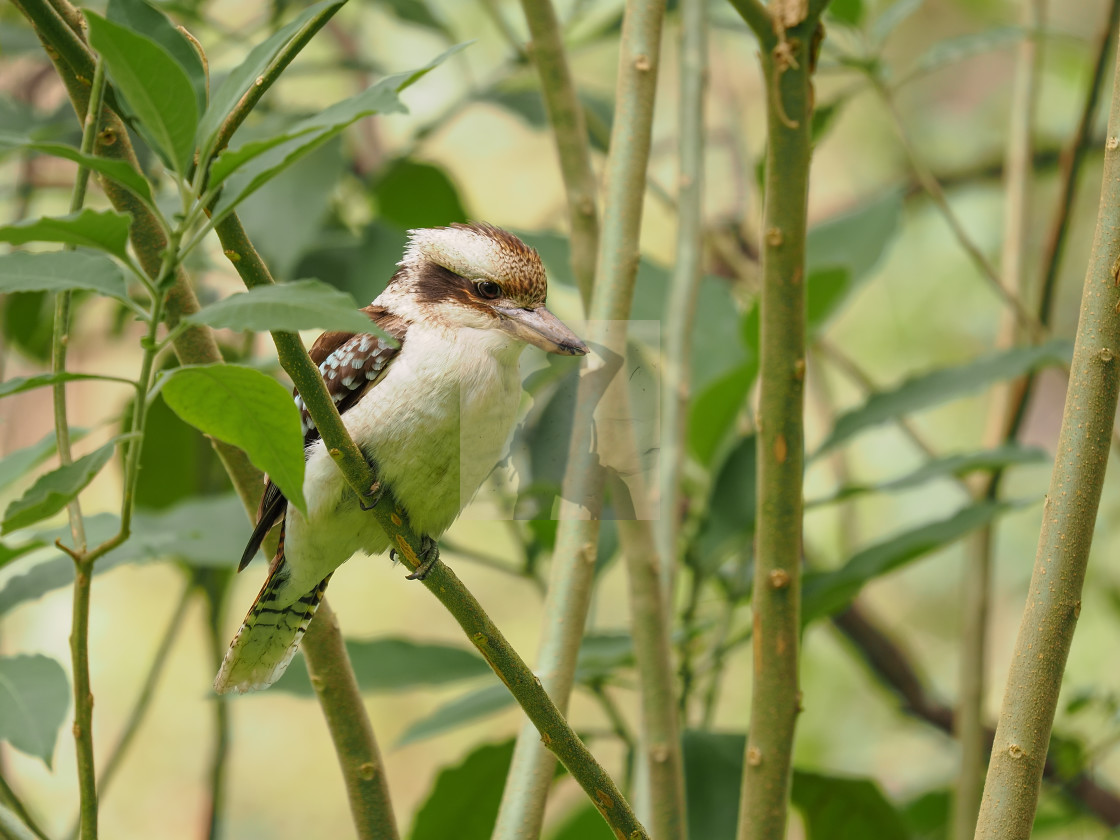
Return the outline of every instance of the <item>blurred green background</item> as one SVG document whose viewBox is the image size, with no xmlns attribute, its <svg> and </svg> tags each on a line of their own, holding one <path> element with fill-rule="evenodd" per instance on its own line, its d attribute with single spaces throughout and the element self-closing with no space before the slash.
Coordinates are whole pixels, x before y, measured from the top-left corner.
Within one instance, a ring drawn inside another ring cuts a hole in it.
<svg viewBox="0 0 1120 840">
<path fill-rule="evenodd" d="M 567 223 L 563 192 L 532 69 L 521 51 L 527 38 L 518 3 L 352 0 L 308 47 L 238 136 L 243 140 L 353 93 L 384 73 L 419 66 L 451 44 L 474 39 L 472 45 L 405 92 L 410 113 L 362 121 L 257 194 L 240 214 L 278 280 L 319 277 L 370 301 L 391 275 L 408 229 L 473 218 L 520 231 L 541 247 L 553 279 L 549 306 L 573 321 L 580 314 L 561 249 L 547 249 Z M 871 49 L 869 32 L 900 4 L 850 1 L 833 9 L 859 26 L 831 18 L 816 85 L 816 102 L 831 118 L 817 139 L 810 193 L 810 224 L 879 206 L 881 229 L 843 247 L 871 249 L 867 268 L 821 333 L 883 388 L 935 367 L 967 362 L 995 346 L 1000 307 L 915 181 L 881 101 L 844 59 Z M 1004 155 L 1019 8 L 1011 2 L 928 0 L 910 4 L 882 48 L 900 111 L 920 156 L 944 182 L 971 238 L 997 260 L 1004 212 L 999 170 Z M 800 769 L 873 778 L 900 809 L 910 805 L 914 837 L 927 809 L 936 825 L 956 770 L 957 750 L 950 738 L 905 714 L 831 623 L 817 622 L 806 633 L 802 664 L 803 704 L 794 759 Z M 705 346 L 712 378 L 740 362 L 737 321 L 752 305 L 750 246 L 761 214 L 756 168 L 763 154 L 764 118 L 755 43 L 728 5 L 712 3 L 704 219 L 713 236 L 704 271 L 725 312 L 703 311 L 698 329 L 720 339 Z M 101 808 L 104 837 L 188 838 L 203 834 L 215 703 L 206 600 L 189 602 L 148 713 Z M 224 837 L 350 837 L 354 833 L 332 746 L 315 700 L 280 688 L 232 700 Z M 217 592 L 250 530 L 232 497 L 201 525 L 212 559 L 200 573 L 173 561 L 124 563 L 95 579 L 90 642 L 97 758 L 103 763 L 123 729 L 188 575 Z M 398 822 L 408 830 L 441 773 L 481 747 L 514 737 L 521 713 L 494 701 L 495 678 L 471 670 L 453 683 L 372 690 L 365 697 L 386 761 Z M 1120 671 L 1114 665 L 1120 618 L 1120 574 L 1115 565 L 1120 485 L 1113 474 L 1106 483 L 1081 614 L 1055 729 L 1070 740 L 1071 762 L 1120 790 Z M 912 657 L 935 696 L 950 703 L 956 692 L 963 550 L 958 543 L 868 585 L 860 600 Z M 1106 3 L 1049 4 L 1036 123 L 1029 284 L 1054 210 L 1058 150 L 1073 130 L 1087 86 L 1091 45 L 1106 17 Z M 436 602 L 383 557 L 351 561 L 334 576 L 330 600 L 349 639 L 397 638 L 467 647 L 457 626 Z M 445 555 L 525 658 L 532 661 L 539 632 L 541 592 L 533 577 L 475 562 L 475 553 L 519 569 L 526 558 L 511 529 L 484 510 L 469 513 L 449 531 Z M 955 482 L 944 480 L 811 509 L 806 520 L 805 551 L 821 567 L 840 566 L 855 550 L 958 509 L 966 499 Z M 1014 467 L 1004 495 L 1031 503 L 999 520 L 988 690 L 990 718 L 997 712 L 1034 554 L 1049 463 Z M 24 21 L 10 6 L 0 9 L 0 131 L 75 139 L 77 128 L 63 92 Z M 641 248 L 656 269 L 673 263 L 676 182 L 677 16 L 667 16 Z M 621 5 L 613 0 L 561 1 L 576 80 L 588 106 L 598 172 L 611 111 Z M 47 548 L 0 569 L 0 653 L 41 653 L 67 664 L 71 597 L 65 585 L 30 599 L 20 587 L 29 567 L 58 556 Z M 226 489 L 206 442 L 157 404 L 153 424 L 163 441 L 145 452 L 141 502 L 157 511 L 192 493 Z M 290 13 L 287 4 L 223 2 L 165 4 L 206 46 L 212 77 L 220 76 Z M 64 837 L 77 813 L 74 757 L 68 723 L 53 750 L 53 766 L 3 745 L 0 764 L 52 836 Z M 79 307 L 70 355 L 74 369 L 134 375 L 139 330 L 108 301 L 87 299 Z M 1059 284 L 1054 333 L 1071 338 L 1095 216 L 1105 113 L 1102 107 L 1077 198 Z M 0 161 L 0 211 L 6 219 L 65 211 L 73 173 L 70 163 L 12 155 Z M 629 658 L 608 645 L 627 629 L 626 584 L 618 563 L 604 568 L 593 605 L 592 630 L 601 633 L 609 693 L 634 727 L 639 716 Z M 3 301 L 3 379 L 41 371 L 48 346 L 50 301 L 18 294 Z M 905 474 L 925 460 L 904 435 L 889 423 L 862 434 L 844 450 L 852 482 L 873 483 Z M 939 454 L 976 450 L 983 435 L 990 391 L 920 413 L 911 420 Z M 837 412 L 863 402 L 863 393 L 833 365 L 810 357 L 807 450 L 823 441 Z M 109 438 L 127 406 L 127 390 L 78 382 L 70 388 L 72 423 L 88 430 L 83 453 Z M 41 440 L 51 429 L 51 394 L 42 389 L 0 401 L 0 451 L 6 455 Z M 750 645 L 739 644 L 723 660 L 713 730 L 743 732 L 750 692 Z M 725 579 L 697 592 L 695 626 L 739 638 L 750 625 L 749 605 L 727 595 L 738 573 L 730 556 Z M 1036 392 L 1021 441 L 1053 452 L 1064 398 L 1063 377 L 1049 369 Z M 1109 830 L 1048 787 L 1035 834 L 1049 838 L 1104 838 Z M 620 777 L 626 755 L 593 693 L 577 691 L 569 717 Z M 213 242 L 189 266 L 204 300 L 225 296 L 241 286 Z M 264 568 L 260 560 L 233 581 L 218 621 L 223 647 L 259 587 Z M 444 706 L 480 691 L 483 714 L 434 735 L 398 743 L 419 722 L 454 721 Z M 551 832 L 584 807 L 581 791 L 564 777 L 548 806 Z M 115 508 L 120 471 L 108 470 L 82 496 L 89 515 Z M 835 460 L 823 456 L 808 465 L 806 498 L 827 497 L 838 485 Z M 225 334 L 230 355 L 272 359 L 268 338 Z M 646 319 L 663 308 L 657 271 L 646 271 L 636 293 Z M 694 462 L 687 478 L 701 504 L 713 474 Z M 0 503 L 16 499 L 32 479 L 9 482 Z M 464 814 L 486 811 L 482 793 L 464 805 Z M 594 822 L 564 835 L 596 838 Z M 688 721 L 698 726 L 703 711 L 694 703 Z M 481 752 L 478 768 L 501 759 Z M 546 580 L 546 559 L 531 569 Z M 798 816 L 790 834 L 805 836 Z"/>
</svg>

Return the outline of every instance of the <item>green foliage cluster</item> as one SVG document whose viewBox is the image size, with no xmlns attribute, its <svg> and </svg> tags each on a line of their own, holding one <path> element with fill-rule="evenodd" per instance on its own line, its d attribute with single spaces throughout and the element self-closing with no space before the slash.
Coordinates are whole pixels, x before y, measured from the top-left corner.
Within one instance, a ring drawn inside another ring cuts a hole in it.
<svg viewBox="0 0 1120 840">
<path fill-rule="evenodd" d="M 387 1 L 381 10 L 446 47 L 428 65 L 392 75 L 354 55 L 361 76 L 378 76 L 358 93 L 298 115 L 261 96 L 343 1 L 325 0 L 292 16 L 278 3 L 263 36 L 231 71 L 213 80 L 196 44 L 175 23 L 209 30 L 202 3 L 162 7 L 139 0 L 111 0 L 102 12 L 87 9 L 88 38 L 110 90 L 106 100 L 140 142 L 142 168 L 76 146 L 72 115 L 34 113 L 13 100 L 0 99 L 0 152 L 8 162 L 65 159 L 130 193 L 154 220 L 166 244 L 155 275 L 141 267 L 132 217 L 116 210 L 88 208 L 25 218 L 0 226 L 4 350 L 31 363 L 48 361 L 57 334 L 41 325 L 51 295 L 69 296 L 74 319 L 138 350 L 137 376 L 55 370 L 0 381 L 0 399 L 83 381 L 112 396 L 127 395 L 119 428 L 87 432 L 99 444 L 77 459 L 61 458 L 54 434 L 0 458 L 0 491 L 10 498 L 0 520 L 0 619 L 75 581 L 71 555 L 87 552 L 58 518 L 105 470 L 120 469 L 124 491 L 120 513 L 83 517 L 96 576 L 127 564 L 175 563 L 189 590 L 203 593 L 214 629 L 228 625 L 225 598 L 247 529 L 210 438 L 237 447 L 303 511 L 304 462 L 298 412 L 272 358 L 256 354 L 252 333 L 371 329 L 357 309 L 389 278 L 408 229 L 466 220 L 469 204 L 449 174 L 404 145 L 368 173 L 343 153 L 343 132 L 366 117 L 407 114 L 405 90 L 426 74 L 455 73 L 462 34 L 424 0 Z M 691 355 L 681 545 L 674 548 L 683 583 L 673 614 L 690 838 L 716 840 L 735 837 L 746 734 L 717 730 L 714 711 L 726 696 L 725 662 L 746 654 L 752 631 L 740 618 L 751 599 L 756 523 L 757 440 L 749 409 L 760 371 L 758 290 L 725 266 L 699 283 Z M 579 369 L 568 360 L 553 360 L 525 380 L 531 407 L 512 446 L 523 486 L 503 503 L 514 510 L 512 560 L 447 541 L 448 555 L 477 559 L 543 589 L 558 527 L 550 516 L 561 493 Z M 372 694 L 455 687 L 456 695 L 408 721 L 394 745 L 414 744 L 482 721 L 515 703 L 481 656 L 465 645 L 420 642 L 403 633 L 371 640 L 348 639 L 346 649 L 361 692 Z M 1071 343 L 1055 337 L 924 370 L 830 415 L 809 464 L 845 454 L 876 429 L 1041 371 L 1069 366 Z M 856 546 L 832 569 L 807 556 L 801 606 L 803 627 L 847 615 L 864 588 L 1041 499 L 1017 494 L 1006 500 L 969 497 L 948 515 L 934 513 Z M 907 224 L 908 193 L 892 188 L 811 226 L 806 243 L 806 326 L 815 364 L 821 339 L 876 274 Z M 810 840 L 944 838 L 950 802 L 941 786 L 904 799 L 876 779 L 805 767 L 793 772 L 792 799 Z M 1014 26 L 942 41 L 899 71 L 886 59 L 888 39 L 921 2 L 897 0 L 871 14 L 863 0 L 833 0 L 823 61 L 865 83 L 900 85 L 1025 36 Z M 411 821 L 412 840 L 488 838 L 494 828 L 514 742 L 487 740 L 441 770 Z M 49 656 L 0 654 L 0 741 L 51 766 L 70 703 L 71 675 Z M 937 454 L 879 481 L 847 480 L 805 503 L 810 510 L 843 513 L 852 501 L 1049 462 L 1046 451 L 1010 440 L 995 447 Z M 220 297 L 166 325 L 168 295 L 183 269 L 209 271 L 213 229 L 238 212 L 281 283 Z M 610 698 L 633 685 L 634 639 L 619 623 L 584 635 L 575 677 L 581 694 L 602 706 L 611 731 L 583 733 L 593 742 L 622 745 L 627 783 L 641 746 Z M 514 56 L 494 79 L 452 106 L 486 102 L 538 129 L 547 117 L 522 55 Z M 1040 814 L 1061 824 L 1093 764 L 1082 739 L 1057 736 L 1058 817 Z M 633 321 L 664 321 L 672 274 L 667 267 L 645 256 L 638 266 Z M 518 230 L 544 258 L 555 293 L 576 300 L 568 237 L 551 231 Z M 618 40 L 618 9 L 580 12 L 579 4 L 567 32 L 573 50 L 608 48 Z M 179 365 L 171 358 L 176 341 L 198 326 L 226 331 L 225 364 Z M 582 801 L 547 829 L 552 840 L 613 836 L 594 807 Z M 610 98 L 580 90 L 593 148 L 607 152 L 613 116 Z M 816 108 L 812 138 L 820 145 L 855 94 L 847 92 Z M 597 548 L 596 576 L 604 578 L 619 553 L 618 527 L 605 521 Z M 300 659 L 271 690 L 305 698 L 315 693 Z M 1116 699 L 1085 696 L 1068 705 L 1071 718 L 1101 706 L 1114 719 Z M 23 807 L 6 782 L 0 792 L 0 812 L 21 815 Z M 637 337 L 634 354 L 656 359 L 663 348 Z M 0 25 L 28 40 L 26 27 L 5 16 Z M 724 16 L 715 23 L 747 40 L 738 22 Z M 905 697 L 905 690 L 881 670 L 874 677 Z M 339 60 L 336 74 L 355 69 Z"/>
</svg>

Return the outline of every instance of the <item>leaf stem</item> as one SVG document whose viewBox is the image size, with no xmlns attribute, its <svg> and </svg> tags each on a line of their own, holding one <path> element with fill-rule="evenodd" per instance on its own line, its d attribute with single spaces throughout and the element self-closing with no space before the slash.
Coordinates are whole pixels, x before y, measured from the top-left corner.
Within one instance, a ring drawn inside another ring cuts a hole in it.
<svg viewBox="0 0 1120 840">
<path fill-rule="evenodd" d="M 1120 349 L 1120 321 L 1116 317 L 1116 266 L 1120 251 L 1120 145 L 1113 140 L 1120 135 L 1120 64 L 1117 60 L 1106 150 L 1101 198 L 1094 244 L 1086 274 L 1066 404 L 1027 603 L 1023 613 L 992 752 L 976 834 L 977 840 L 1027 840 L 1031 832 L 1061 682 L 1081 604 L 1082 589 L 1116 413 L 1118 389 L 1117 354 Z"/>
</svg>

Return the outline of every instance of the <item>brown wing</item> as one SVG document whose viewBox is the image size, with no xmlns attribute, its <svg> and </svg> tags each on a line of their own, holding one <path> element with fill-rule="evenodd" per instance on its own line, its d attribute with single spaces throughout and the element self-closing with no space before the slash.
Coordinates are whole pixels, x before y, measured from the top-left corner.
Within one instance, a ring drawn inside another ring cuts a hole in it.
<svg viewBox="0 0 1120 840">
<path fill-rule="evenodd" d="M 363 309 L 373 323 L 397 340 L 398 346 L 394 347 L 378 335 L 337 332 L 323 332 L 308 353 L 318 367 L 328 390 L 341 415 L 356 404 L 362 395 L 379 380 L 403 344 L 408 324 L 382 307 L 371 305 Z M 287 500 L 276 485 L 267 479 L 258 514 L 258 519 L 239 564 L 238 571 L 244 569 L 256 554 L 267 534 L 276 523 L 282 521 L 286 512 Z M 319 432 L 297 391 L 294 398 L 300 412 L 306 447 L 319 438 Z"/>
<path fill-rule="evenodd" d="M 327 388 L 340 414 L 344 414 L 383 374 L 392 360 L 398 354 L 407 330 L 407 323 L 379 306 L 370 305 L 362 309 L 377 326 L 396 339 L 398 346 L 394 347 L 381 337 L 370 334 L 355 334 L 340 332 L 323 333 L 309 351 L 311 358 L 318 366 Z M 301 413 L 306 446 L 320 436 L 301 398 L 296 392 L 295 401 Z"/>
</svg>

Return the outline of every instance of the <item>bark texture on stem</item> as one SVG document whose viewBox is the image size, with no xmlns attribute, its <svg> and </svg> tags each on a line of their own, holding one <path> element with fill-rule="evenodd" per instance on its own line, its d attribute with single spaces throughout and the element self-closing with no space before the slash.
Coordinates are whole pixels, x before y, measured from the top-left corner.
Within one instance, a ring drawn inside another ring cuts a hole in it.
<svg viewBox="0 0 1120 840">
<path fill-rule="evenodd" d="M 364 708 L 336 616 L 325 602 L 320 607 L 303 640 L 303 646 L 311 683 L 318 697 L 337 752 L 354 818 L 359 840 L 398 840 L 397 832 L 385 769 L 367 714 L 353 715 L 348 711 L 356 706 Z"/>
<path fill-rule="evenodd" d="M 754 665 L 749 735 L 746 748 L 738 833 L 739 840 L 779 840 L 785 836 L 795 724 L 800 708 L 798 669 L 804 444 L 805 308 L 805 252 L 812 101 L 811 74 L 820 19 L 811 15 L 795 25 L 772 32 L 755 32 L 764 46 L 760 54 L 767 97 L 767 147 L 762 254 L 760 377 L 757 447 L 758 478 L 757 541 L 752 607 Z"/>
<path fill-rule="evenodd" d="M 1117 403 L 1120 344 L 1120 320 L 1117 316 L 1117 267 L 1120 256 L 1120 66 L 1117 62 L 1097 226 L 1083 292 L 1068 394 L 1029 592 L 1018 635 L 990 761 L 976 834 L 977 840 L 1029 840 L 1062 677 L 1080 608 L 1084 577 L 1108 456 Z"/>
</svg>

